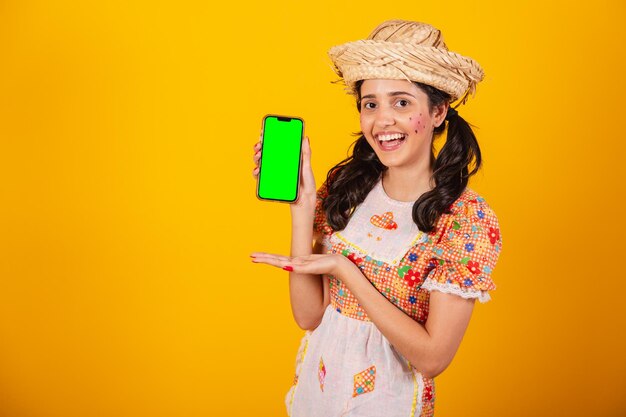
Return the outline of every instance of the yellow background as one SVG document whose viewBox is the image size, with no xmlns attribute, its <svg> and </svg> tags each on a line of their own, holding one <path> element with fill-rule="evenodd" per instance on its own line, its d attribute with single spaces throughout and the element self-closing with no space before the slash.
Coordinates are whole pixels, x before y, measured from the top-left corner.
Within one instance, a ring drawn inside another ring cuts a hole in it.
<svg viewBox="0 0 626 417">
<path fill-rule="evenodd" d="M 344 157 L 359 125 L 353 102 L 334 81 L 325 51 L 333 45 L 365 37 L 382 20 L 398 18 L 426 21 L 441 29 L 450 49 L 480 61 L 487 75 L 475 98 L 459 111 L 475 126 L 486 163 L 470 185 L 485 197 L 500 218 L 504 249 L 493 276 L 498 288 L 487 305 L 479 304 L 455 361 L 437 380 L 437 416 L 626 416 L 624 250 L 624 82 L 625 7 L 622 1 L 565 2 L 369 1 L 269 1 L 257 3 L 190 1 L 33 2 L 0 0 L 0 413 L 1 417 L 285 416 L 284 395 L 292 381 L 295 356 L 302 333 L 291 318 L 286 272 L 249 262 L 250 251 L 289 251 L 289 206 L 255 200 L 252 154 L 263 114 L 272 113 L 303 116 L 313 149 L 313 164 L 318 184 L 332 165 Z"/>
</svg>

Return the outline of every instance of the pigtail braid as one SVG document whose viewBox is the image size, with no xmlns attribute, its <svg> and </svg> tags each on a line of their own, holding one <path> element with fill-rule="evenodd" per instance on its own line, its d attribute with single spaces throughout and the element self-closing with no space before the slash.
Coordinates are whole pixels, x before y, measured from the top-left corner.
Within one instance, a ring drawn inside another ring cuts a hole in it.
<svg viewBox="0 0 626 417">
<path fill-rule="evenodd" d="M 482 162 L 480 149 L 475 136 L 470 126 L 459 114 L 449 117 L 447 140 L 435 160 L 433 168 L 433 177 L 435 184 L 435 188 L 423 194 L 416 202 L 413 209 L 413 218 L 419 229 L 425 232 L 431 232 L 441 214 L 450 214 L 450 207 L 454 201 L 458 199 L 467 186 L 469 178 L 477 172 Z"/>
</svg>

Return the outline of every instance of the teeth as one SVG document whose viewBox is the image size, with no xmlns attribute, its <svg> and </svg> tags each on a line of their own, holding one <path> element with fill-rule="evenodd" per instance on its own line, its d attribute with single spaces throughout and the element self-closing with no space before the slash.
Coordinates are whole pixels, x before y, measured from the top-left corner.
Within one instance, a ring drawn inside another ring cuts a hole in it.
<svg viewBox="0 0 626 417">
<path fill-rule="evenodd" d="M 406 136 L 404 134 L 400 134 L 398 133 L 399 134 L 380 135 L 378 136 L 378 140 L 381 141 L 389 141 L 398 139 L 402 139 Z"/>
</svg>

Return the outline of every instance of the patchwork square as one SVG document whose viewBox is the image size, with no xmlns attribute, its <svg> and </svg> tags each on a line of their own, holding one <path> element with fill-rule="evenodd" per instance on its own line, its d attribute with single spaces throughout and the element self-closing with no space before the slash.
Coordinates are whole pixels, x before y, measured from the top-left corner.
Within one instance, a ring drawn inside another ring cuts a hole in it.
<svg viewBox="0 0 626 417">
<path fill-rule="evenodd" d="M 353 397 L 373 391 L 374 389 L 376 373 L 376 368 L 374 365 L 354 375 L 354 384 Z"/>
<path fill-rule="evenodd" d="M 320 388 L 323 393 L 324 390 L 324 385 L 326 373 L 326 369 L 322 357 L 320 357 L 320 360 L 318 370 L 318 377 L 320 385 Z"/>
</svg>

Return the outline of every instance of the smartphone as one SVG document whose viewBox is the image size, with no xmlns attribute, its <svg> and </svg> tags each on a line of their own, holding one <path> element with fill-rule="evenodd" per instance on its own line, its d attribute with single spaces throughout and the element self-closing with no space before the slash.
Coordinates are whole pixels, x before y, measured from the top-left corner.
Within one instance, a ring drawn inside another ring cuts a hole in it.
<svg viewBox="0 0 626 417">
<path fill-rule="evenodd" d="M 301 166 L 301 160 L 302 142 L 304 130 L 304 122 L 301 118 L 275 115 L 267 115 L 263 118 L 262 129 L 262 137 L 261 158 L 259 162 L 259 172 L 257 186 L 257 195 L 258 199 L 293 203 L 298 199 L 298 189 Z"/>
</svg>

